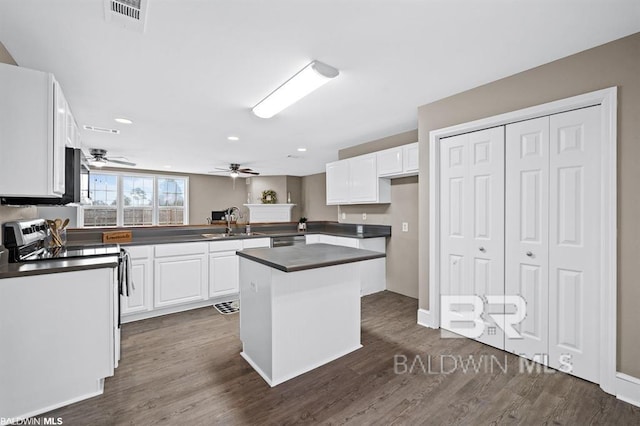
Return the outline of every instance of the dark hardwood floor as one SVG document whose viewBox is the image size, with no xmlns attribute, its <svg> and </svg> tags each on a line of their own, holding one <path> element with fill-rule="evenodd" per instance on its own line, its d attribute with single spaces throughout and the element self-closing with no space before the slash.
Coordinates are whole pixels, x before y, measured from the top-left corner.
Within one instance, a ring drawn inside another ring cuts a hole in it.
<svg viewBox="0 0 640 426">
<path fill-rule="evenodd" d="M 468 339 L 440 339 L 440 332 L 416 325 L 417 301 L 391 292 L 384 292 L 362 298 L 362 349 L 271 389 L 239 355 L 241 348 L 238 329 L 238 315 L 221 316 L 211 307 L 123 325 L 122 359 L 114 377 L 107 379 L 103 395 L 47 413 L 41 417 L 61 417 L 65 425 L 170 425 L 299 424 L 412 424 L 597 424 L 640 425 L 640 409 L 620 401 L 600 390 L 598 386 L 565 374 L 539 372 L 519 373 L 519 358 Z M 475 372 L 471 364 L 461 361 L 474 360 L 480 372 Z M 394 372 L 394 355 L 398 361 Z"/>
</svg>

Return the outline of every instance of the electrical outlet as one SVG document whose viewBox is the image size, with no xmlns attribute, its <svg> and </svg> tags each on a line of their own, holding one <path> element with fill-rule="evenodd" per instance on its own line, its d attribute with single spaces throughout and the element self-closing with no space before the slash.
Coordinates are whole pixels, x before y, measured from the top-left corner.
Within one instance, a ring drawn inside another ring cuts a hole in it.
<svg viewBox="0 0 640 426">
<path fill-rule="evenodd" d="M 408 232 L 408 222 L 402 222 L 402 232 Z"/>
<path fill-rule="evenodd" d="M 367 214 L 366 213 L 362 213 L 362 220 L 365 221 L 366 221 L 367 217 Z"/>
<path fill-rule="evenodd" d="M 250 282 L 250 286 L 253 291 L 256 292 L 258 291 L 257 283 L 253 282 Z"/>
<path fill-rule="evenodd" d="M 347 213 L 343 212 L 341 214 L 341 219 L 344 220 L 346 219 L 346 214 Z"/>
</svg>

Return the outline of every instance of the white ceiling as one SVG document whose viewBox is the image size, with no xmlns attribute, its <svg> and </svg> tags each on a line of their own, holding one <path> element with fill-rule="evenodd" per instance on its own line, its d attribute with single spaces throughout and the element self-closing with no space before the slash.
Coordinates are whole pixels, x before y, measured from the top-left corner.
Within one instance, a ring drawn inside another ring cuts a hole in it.
<svg viewBox="0 0 640 426">
<path fill-rule="evenodd" d="M 152 169 L 202 173 L 237 162 L 266 174 L 306 175 L 323 171 L 325 162 L 335 160 L 339 149 L 416 128 L 418 106 L 636 32 L 640 31 L 640 0 L 292 0 L 149 0 L 147 27 L 144 34 L 120 28 L 105 20 L 102 0 L 0 0 L 0 40 L 21 66 L 53 72 L 60 82 L 80 127 L 85 124 L 120 129 L 121 135 L 103 135 L 82 130 L 84 147 L 106 148 L 111 156 L 123 155 L 143 169 Z M 314 58 L 340 69 L 340 76 L 268 121 L 252 115 L 250 108 Z M 112 120 L 118 116 L 133 119 L 134 125 L 119 125 Z M 227 141 L 229 135 L 239 136 L 239 142 Z M 297 153 L 297 147 L 307 147 L 307 153 Z"/>
</svg>

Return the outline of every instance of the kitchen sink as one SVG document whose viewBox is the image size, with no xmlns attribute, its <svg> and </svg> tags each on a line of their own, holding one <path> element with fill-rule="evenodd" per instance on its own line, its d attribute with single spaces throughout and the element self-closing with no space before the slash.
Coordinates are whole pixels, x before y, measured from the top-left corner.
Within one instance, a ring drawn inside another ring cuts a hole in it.
<svg viewBox="0 0 640 426">
<path fill-rule="evenodd" d="M 210 239 L 221 239 L 233 237 L 252 236 L 259 236 L 266 235 L 266 234 L 254 232 L 249 233 L 241 232 L 239 233 L 213 233 L 201 234 L 203 238 Z"/>
</svg>

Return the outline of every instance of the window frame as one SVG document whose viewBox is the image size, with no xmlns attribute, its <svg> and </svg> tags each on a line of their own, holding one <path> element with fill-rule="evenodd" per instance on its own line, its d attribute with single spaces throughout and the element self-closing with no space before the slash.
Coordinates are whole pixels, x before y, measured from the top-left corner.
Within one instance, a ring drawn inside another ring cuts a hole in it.
<svg viewBox="0 0 640 426">
<path fill-rule="evenodd" d="M 185 175 L 176 175 L 118 171 L 100 170 L 92 169 L 92 175 L 105 175 L 116 176 L 117 180 L 116 185 L 117 190 L 116 205 L 116 225 L 110 226 L 87 226 L 87 228 L 117 228 L 122 227 L 127 228 L 160 226 L 160 227 L 189 225 L 189 176 Z M 148 225 L 124 225 L 124 212 L 125 208 L 124 203 L 124 178 L 129 176 L 142 178 L 152 178 L 154 191 L 152 199 L 152 224 Z M 182 224 L 159 224 L 159 214 L 160 210 L 159 201 L 159 179 L 179 179 L 184 180 L 184 195 L 183 216 L 184 220 Z M 81 214 L 79 214 L 79 225 L 85 228 L 84 219 L 84 213 L 85 209 L 90 210 L 104 208 L 103 206 L 83 205 L 81 209 Z"/>
</svg>

